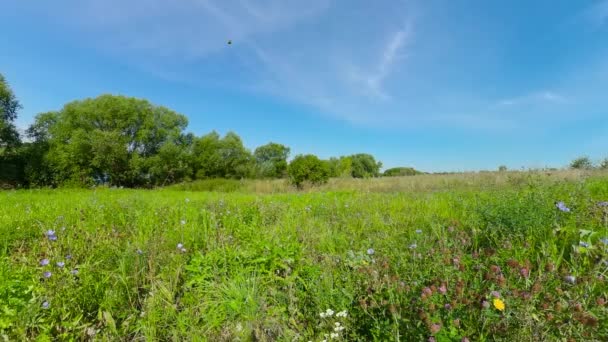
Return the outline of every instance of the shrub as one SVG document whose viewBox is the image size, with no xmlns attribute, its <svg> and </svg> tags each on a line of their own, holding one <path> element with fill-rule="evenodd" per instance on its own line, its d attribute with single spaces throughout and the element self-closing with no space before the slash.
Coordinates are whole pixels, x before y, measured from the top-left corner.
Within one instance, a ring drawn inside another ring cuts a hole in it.
<svg viewBox="0 0 608 342">
<path fill-rule="evenodd" d="M 575 169 L 581 169 L 585 170 L 592 169 L 593 165 L 589 157 L 585 156 L 584 156 L 577 158 L 570 163 L 570 168 Z"/>
<path fill-rule="evenodd" d="M 422 174 L 423 173 L 411 167 L 398 167 L 394 168 L 388 169 L 384 171 L 383 175 L 388 177 L 403 176 L 410 176 Z"/>
<path fill-rule="evenodd" d="M 299 188 L 301 188 L 304 182 L 308 181 L 316 185 L 325 183 L 328 181 L 330 172 L 328 163 L 319 159 L 319 158 L 313 155 L 298 155 L 290 162 L 288 169 L 288 174 L 291 182 Z"/>
</svg>

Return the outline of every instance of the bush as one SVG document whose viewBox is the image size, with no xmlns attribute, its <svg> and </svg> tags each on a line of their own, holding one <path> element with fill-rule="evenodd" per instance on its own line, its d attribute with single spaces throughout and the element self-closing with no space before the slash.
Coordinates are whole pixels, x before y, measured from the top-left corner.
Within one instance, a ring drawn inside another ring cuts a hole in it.
<svg viewBox="0 0 608 342">
<path fill-rule="evenodd" d="M 499 172 L 505 172 L 509 169 L 506 168 L 508 167 L 504 165 L 500 165 L 498 169 Z"/>
<path fill-rule="evenodd" d="M 290 162 L 288 169 L 288 174 L 291 182 L 299 188 L 301 188 L 304 182 L 308 181 L 316 185 L 325 183 L 329 180 L 330 171 L 328 163 L 319 159 L 319 158 L 313 155 L 298 155 Z"/>
<path fill-rule="evenodd" d="M 384 171 L 383 175 L 387 177 L 404 176 L 411 176 L 415 175 L 424 174 L 423 173 L 413 168 L 409 167 L 398 167 L 394 168 L 388 169 Z"/>
<path fill-rule="evenodd" d="M 593 168 L 593 165 L 589 157 L 585 156 L 577 158 L 570 163 L 570 168 L 575 169 L 579 169 L 588 170 Z"/>
</svg>

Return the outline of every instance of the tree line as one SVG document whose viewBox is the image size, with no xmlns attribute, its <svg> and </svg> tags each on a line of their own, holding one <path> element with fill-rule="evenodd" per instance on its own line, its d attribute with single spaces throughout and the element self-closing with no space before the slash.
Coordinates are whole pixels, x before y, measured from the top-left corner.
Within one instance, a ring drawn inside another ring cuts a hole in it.
<svg viewBox="0 0 608 342">
<path fill-rule="evenodd" d="M 185 116 L 165 107 L 155 105 L 144 99 L 112 95 L 107 95 L 70 102 L 60 110 L 37 114 L 33 124 L 21 135 L 13 124 L 21 106 L 4 77 L 0 73 L 0 185 L 29 187 L 58 186 L 89 186 L 98 184 L 129 187 L 151 187 L 198 179 L 221 178 L 289 178 L 298 188 L 307 182 L 318 184 L 326 182 L 330 177 L 351 177 L 362 178 L 379 176 L 382 165 L 372 155 L 363 153 L 323 160 L 313 155 L 297 155 L 289 162 L 290 148 L 274 141 L 249 151 L 234 131 L 222 136 L 214 131 L 200 137 L 186 131 L 188 121 Z M 414 169 L 397 168 L 390 171 L 387 175 L 417 174 Z"/>
</svg>

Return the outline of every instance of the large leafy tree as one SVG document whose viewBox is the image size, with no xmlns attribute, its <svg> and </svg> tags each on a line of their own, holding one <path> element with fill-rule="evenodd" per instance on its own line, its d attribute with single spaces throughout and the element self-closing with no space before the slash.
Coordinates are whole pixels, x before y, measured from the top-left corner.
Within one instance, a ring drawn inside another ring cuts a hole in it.
<svg viewBox="0 0 608 342">
<path fill-rule="evenodd" d="M 18 133 L 13 121 L 16 119 L 18 110 L 22 107 L 20 104 L 6 80 L 2 74 L 0 74 L 0 153 L 5 150 L 18 146 L 20 141 Z"/>
<path fill-rule="evenodd" d="M 351 156 L 352 166 L 351 172 L 353 177 L 357 178 L 361 178 L 376 177 L 379 175 L 382 163 L 376 161 L 372 155 L 368 154 L 356 154 Z"/>
<path fill-rule="evenodd" d="M 285 176 L 287 171 L 287 159 L 290 152 L 289 148 L 281 144 L 271 142 L 255 149 L 254 154 L 259 175 L 265 178 L 280 178 Z"/>
<path fill-rule="evenodd" d="M 194 140 L 192 151 L 192 157 L 195 175 L 197 179 L 212 178 L 244 178 L 252 176 L 254 163 L 253 158 L 249 150 L 246 149 L 240 137 L 235 132 L 228 132 L 222 139 L 216 131 L 210 133 Z"/>
<path fill-rule="evenodd" d="M 29 131 L 31 135 L 40 141 L 45 141 L 49 148 L 45 158 L 52 168 L 57 182 L 70 181 L 81 185 L 97 181 L 116 185 L 137 186 L 155 183 L 151 169 L 155 167 L 154 162 L 164 162 L 156 157 L 166 144 L 173 144 L 180 139 L 181 133 L 188 123 L 184 116 L 161 106 L 156 106 L 145 100 L 121 96 L 103 95 L 96 98 L 68 103 L 61 111 L 38 116 L 36 121 Z"/>
</svg>

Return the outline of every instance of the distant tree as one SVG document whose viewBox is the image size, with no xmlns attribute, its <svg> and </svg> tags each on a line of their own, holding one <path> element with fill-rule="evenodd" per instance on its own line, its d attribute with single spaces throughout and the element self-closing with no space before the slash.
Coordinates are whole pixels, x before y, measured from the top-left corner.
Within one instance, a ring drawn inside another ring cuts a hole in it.
<svg viewBox="0 0 608 342">
<path fill-rule="evenodd" d="M 412 176 L 422 174 L 424 173 L 410 167 L 397 167 L 395 168 L 388 169 L 384 171 L 383 176 L 389 177 L 400 176 Z"/>
<path fill-rule="evenodd" d="M 506 168 L 508 167 L 504 165 L 500 165 L 498 169 L 499 172 L 505 172 L 509 169 Z"/>
<path fill-rule="evenodd" d="M 21 107 L 12 90 L 2 74 L 0 74 L 0 187 L 4 184 L 8 184 L 12 186 L 22 182 L 23 178 L 23 158 L 20 156 L 18 148 L 21 142 L 19 134 L 14 124 L 18 111 Z"/>
<path fill-rule="evenodd" d="M 591 162 L 590 158 L 586 156 L 582 156 L 582 157 L 577 158 L 570 163 L 570 168 L 575 169 L 583 169 L 587 170 L 593 168 L 593 163 Z"/>
<path fill-rule="evenodd" d="M 68 103 L 61 111 L 54 113 L 46 113 L 37 117 L 36 121 L 27 132 L 39 141 L 48 142 L 48 151 L 44 159 L 53 170 L 54 183 L 73 183 L 79 185 L 91 184 L 95 182 L 102 182 L 114 185 L 137 186 L 150 184 L 152 176 L 151 172 L 155 159 L 150 159 L 159 153 L 165 144 L 177 141 L 187 124 L 187 118 L 164 107 L 154 105 L 145 100 L 121 96 L 103 95 L 96 98 Z"/>
<path fill-rule="evenodd" d="M 297 155 L 291 162 L 288 167 L 288 172 L 291 182 L 299 188 L 301 188 L 304 182 L 309 182 L 316 185 L 325 183 L 328 181 L 330 172 L 328 162 L 320 160 L 319 158 L 313 155 Z"/>
<path fill-rule="evenodd" d="M 379 176 L 380 170 L 382 166 L 382 163 L 376 161 L 372 155 L 368 154 L 356 154 L 350 156 L 352 162 L 351 171 L 351 175 L 355 178 L 362 178 L 375 177 Z"/>
<path fill-rule="evenodd" d="M 3 75 L 0 73 L 0 154 L 4 150 L 18 146 L 20 142 L 18 131 L 14 125 L 14 121 L 17 117 L 17 113 L 21 106 Z"/>
<path fill-rule="evenodd" d="M 608 157 L 604 159 L 603 159 L 599 166 L 600 168 L 604 170 L 608 170 Z"/>
<path fill-rule="evenodd" d="M 255 149 L 254 153 L 254 157 L 256 161 L 258 172 L 261 177 L 268 178 L 280 178 L 285 176 L 287 171 L 287 159 L 290 152 L 289 148 L 281 144 L 271 142 Z"/>
<path fill-rule="evenodd" d="M 193 169 L 197 179 L 214 178 L 244 178 L 252 176 L 254 169 L 254 162 L 253 157 L 249 151 L 245 148 L 240 137 L 235 133 L 229 131 L 222 139 L 217 132 L 213 131 L 207 135 L 194 139 L 192 150 Z"/>
<path fill-rule="evenodd" d="M 333 157 L 328 160 L 330 171 L 330 177 L 352 177 L 352 158 L 350 157 L 343 156 L 338 158 Z"/>
</svg>

